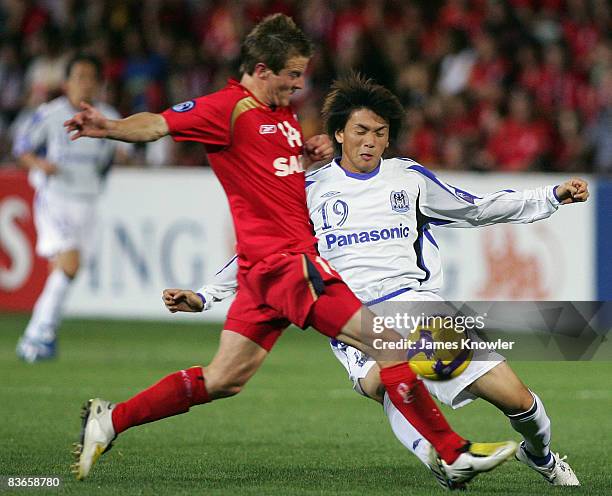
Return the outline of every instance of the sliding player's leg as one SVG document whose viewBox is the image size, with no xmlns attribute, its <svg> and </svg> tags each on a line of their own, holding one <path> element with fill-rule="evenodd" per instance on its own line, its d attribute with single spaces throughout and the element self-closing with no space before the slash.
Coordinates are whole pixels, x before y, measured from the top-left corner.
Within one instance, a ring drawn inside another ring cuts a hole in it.
<svg viewBox="0 0 612 496">
<path fill-rule="evenodd" d="M 429 458 L 429 443 L 405 418 L 393 404 L 390 400 L 380 380 L 380 368 L 372 359 L 357 349 L 336 340 L 332 340 L 331 345 L 333 353 L 346 370 L 356 392 L 381 404 L 387 417 L 393 433 L 403 446 L 415 455 L 428 467 Z"/>
<path fill-rule="evenodd" d="M 391 401 L 380 379 L 380 369 L 377 363 L 370 361 L 363 361 L 368 359 L 367 355 L 363 355 L 357 349 L 343 345 L 347 348 L 343 351 L 348 352 L 341 363 L 346 367 L 350 377 L 353 381 L 355 391 L 382 404 L 384 412 L 392 431 L 396 438 L 405 448 L 419 459 L 432 473 L 440 485 L 446 489 L 452 490 L 464 488 L 464 484 L 452 482 L 436 463 L 432 463 L 432 446 L 421 433 L 417 431 Z M 353 355 L 354 359 L 350 360 L 349 355 Z"/>
<path fill-rule="evenodd" d="M 456 487 L 470 480 L 479 473 L 491 470 L 512 456 L 516 450 L 516 444 L 512 441 L 500 443 L 470 443 L 454 432 L 446 421 L 421 380 L 417 378 L 405 361 L 400 361 L 403 356 L 396 351 L 388 350 L 381 352 L 373 340 L 381 339 L 385 342 L 397 341 L 400 335 L 390 329 L 383 329 L 378 333 L 372 333 L 374 314 L 364 307 L 359 308 L 353 316 L 345 323 L 340 332 L 336 335 L 338 322 L 330 322 L 329 315 L 341 313 L 341 309 L 353 304 L 350 299 L 351 294 L 347 286 L 341 282 L 328 284 L 313 306 L 309 318 L 310 324 L 321 332 L 340 341 L 362 350 L 368 350 L 377 361 L 380 368 L 380 381 L 384 387 L 391 403 L 414 429 L 422 434 L 424 438 L 430 442 L 435 450 L 430 450 L 429 467 L 437 466 L 436 472 L 446 479 L 446 486 Z"/>
<path fill-rule="evenodd" d="M 423 384 L 412 371 L 405 360 L 403 350 L 382 349 L 382 343 L 397 341 L 402 338 L 392 329 L 383 329 L 378 333 L 372 333 L 374 314 L 363 306 L 345 325 L 336 339 L 359 349 L 376 359 L 380 367 L 380 378 L 392 403 L 402 414 L 435 448 L 440 455 L 450 465 L 464 452 L 468 442 L 453 431 L 436 405 Z M 323 295 L 314 307 L 322 311 L 327 304 L 327 295 Z"/>
<path fill-rule="evenodd" d="M 570 466 L 556 454 L 550 451 L 549 447 L 551 439 L 551 423 L 543 404 L 540 398 L 526 387 L 506 362 L 502 362 L 474 381 L 468 388 L 469 392 L 489 402 L 501 410 L 509 419 L 512 426 L 524 439 L 517 452 L 517 458 L 522 462 L 539 473 L 553 485 L 579 485 L 579 481 Z"/>
<path fill-rule="evenodd" d="M 393 405 L 380 380 L 380 369 L 377 363 L 357 349 L 332 339 L 331 346 L 336 357 L 345 368 L 356 392 L 381 404 L 390 425 L 393 433 L 403 446 L 417 457 L 433 474 L 440 485 L 447 489 L 461 489 L 464 484 L 457 484 L 447 478 L 445 473 L 440 470 L 437 463 L 432 463 L 432 448 L 430 443 L 410 424 L 399 410 Z"/>
</svg>

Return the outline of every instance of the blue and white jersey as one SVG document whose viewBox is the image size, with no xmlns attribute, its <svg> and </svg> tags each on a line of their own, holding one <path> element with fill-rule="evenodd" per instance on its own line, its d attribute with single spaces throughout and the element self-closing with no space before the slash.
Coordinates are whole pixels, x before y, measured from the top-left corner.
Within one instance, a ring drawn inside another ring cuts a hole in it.
<svg viewBox="0 0 612 496">
<path fill-rule="evenodd" d="M 30 183 L 38 190 L 42 190 L 58 197 L 71 197 L 83 199 L 93 199 L 100 193 L 103 180 L 112 163 L 117 146 L 123 146 L 116 141 L 87 138 L 81 138 L 73 142 L 62 124 L 80 110 L 72 106 L 67 97 L 62 96 L 40 106 L 26 124 L 17 131 L 12 153 L 17 157 L 25 153 L 31 152 L 44 158 L 58 167 L 58 173 L 49 177 L 40 170 L 30 170 Z M 121 118 L 112 106 L 97 102 L 96 106 L 108 117 L 114 119 Z"/>
<path fill-rule="evenodd" d="M 481 196 L 445 183 L 426 168 L 409 159 L 393 158 L 381 160 L 379 167 L 367 174 L 357 174 L 346 171 L 335 161 L 307 175 L 307 199 L 311 218 L 319 241 L 318 245 L 321 255 L 332 264 L 361 301 L 368 303 L 408 290 L 438 291 L 442 284 L 442 269 L 438 246 L 432 232 L 433 226 L 454 227 L 473 227 L 505 222 L 527 223 L 546 218 L 557 210 L 559 203 L 554 195 L 552 186 L 517 192 L 507 190 Z"/>
<path fill-rule="evenodd" d="M 307 199 L 310 215 L 316 233 L 320 253 L 340 274 L 359 299 L 366 304 L 373 304 L 411 290 L 437 292 L 443 283 L 441 262 L 438 246 L 432 232 L 434 226 L 457 228 L 484 226 L 499 223 L 528 223 L 547 218 L 555 212 L 560 204 L 555 195 L 553 185 L 522 191 L 505 190 L 485 195 L 478 195 L 446 183 L 424 167 L 408 158 L 382 159 L 379 167 L 367 174 L 352 173 L 342 168 L 337 159 L 321 168 L 306 175 Z M 235 284 L 236 267 L 228 265 L 217 274 L 213 284 L 205 286 L 199 290 L 209 301 L 224 299 Z"/>
</svg>

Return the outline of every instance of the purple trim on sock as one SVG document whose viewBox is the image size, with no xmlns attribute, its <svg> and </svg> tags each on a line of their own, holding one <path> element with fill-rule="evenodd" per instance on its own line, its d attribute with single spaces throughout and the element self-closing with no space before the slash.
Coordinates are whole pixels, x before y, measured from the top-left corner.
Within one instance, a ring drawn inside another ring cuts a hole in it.
<svg viewBox="0 0 612 496">
<path fill-rule="evenodd" d="M 545 466 L 550 465 L 550 464 L 552 460 L 552 454 L 549 449 L 549 451 L 547 455 L 543 457 L 537 457 L 533 455 L 523 446 L 523 449 L 528 458 L 537 465 L 540 466 Z"/>
</svg>

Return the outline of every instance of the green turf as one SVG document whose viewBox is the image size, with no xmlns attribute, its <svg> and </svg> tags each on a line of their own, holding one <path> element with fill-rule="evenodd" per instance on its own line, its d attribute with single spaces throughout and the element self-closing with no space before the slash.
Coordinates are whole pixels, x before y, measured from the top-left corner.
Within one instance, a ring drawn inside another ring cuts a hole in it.
<svg viewBox="0 0 612 496">
<path fill-rule="evenodd" d="M 218 334 L 215 328 L 189 324 L 70 320 L 62 325 L 59 360 L 33 365 L 22 364 L 14 356 L 14 344 L 27 319 L 22 316 L 0 315 L 0 475 L 60 476 L 64 482 L 61 490 L 28 490 L 27 494 L 170 494 L 310 495 L 443 494 L 429 474 L 394 438 L 378 405 L 353 393 L 341 366 L 335 361 L 324 338 L 312 332 L 288 331 L 257 375 L 240 396 L 193 409 L 189 414 L 130 430 L 121 436 L 113 450 L 102 458 L 87 482 L 74 482 L 69 473 L 71 443 L 76 440 L 80 425 L 79 410 L 81 403 L 92 395 L 121 401 L 173 371 L 207 361 L 215 350 Z M 553 422 L 553 448 L 570 455 L 569 459 L 583 484 L 581 488 L 553 488 L 516 461 L 476 479 L 469 487 L 474 494 L 611 494 L 609 442 L 612 424 L 611 362 L 547 363 L 514 363 L 521 377 L 542 397 Z M 454 427 L 465 436 L 477 440 L 518 439 L 505 420 L 491 405 L 479 402 L 455 412 L 445 411 Z"/>
</svg>

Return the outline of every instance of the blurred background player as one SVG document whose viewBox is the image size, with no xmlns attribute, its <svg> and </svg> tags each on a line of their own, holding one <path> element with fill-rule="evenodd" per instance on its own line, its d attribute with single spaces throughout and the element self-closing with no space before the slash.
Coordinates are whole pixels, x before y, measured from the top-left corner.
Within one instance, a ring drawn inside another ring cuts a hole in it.
<svg viewBox="0 0 612 496">
<path fill-rule="evenodd" d="M 308 205 L 320 252 L 340 273 L 357 296 L 377 314 L 384 315 L 384 302 L 441 302 L 442 267 L 437 245 L 430 230 L 431 225 L 459 228 L 477 227 L 501 223 L 526 223 L 545 219 L 557 211 L 559 205 L 587 201 L 589 194 L 586 181 L 575 178 L 555 187 L 548 186 L 522 191 L 504 190 L 481 197 L 443 182 L 430 171 L 412 160 L 400 158 L 382 159 L 382 155 L 398 133 L 403 112 L 401 105 L 394 94 L 369 80 L 355 75 L 335 82 L 325 102 L 323 114 L 328 134 L 335 137 L 341 157 L 306 175 Z M 455 408 L 463 407 L 479 396 L 497 407 L 508 417 L 513 428 L 524 437 L 517 457 L 555 485 L 580 485 L 570 465 L 549 449 L 551 437 L 550 421 L 540 398 L 523 384 L 499 353 L 492 351 L 477 352 L 466 369 L 457 377 L 442 381 L 425 380 L 426 387 L 441 402 Z M 389 400 L 380 381 L 376 363 L 357 349 L 332 339 L 331 347 L 336 357 L 346 369 L 356 391 L 383 404 L 393 432 L 402 443 L 430 468 L 428 443 L 406 420 Z M 170 290 L 174 300 L 190 302 L 196 310 L 210 309 L 213 303 L 232 295 L 236 290 L 237 266 L 234 259 L 218 273 L 215 281 L 197 291 L 200 296 L 189 290 Z M 369 238 L 370 234 L 385 228 L 389 231 L 400 224 L 407 232 L 396 236 Z M 415 304 L 402 309 L 411 315 L 430 314 L 433 306 Z"/>
<path fill-rule="evenodd" d="M 13 150 L 19 164 L 28 169 L 30 182 L 36 191 L 34 213 L 37 236 L 36 252 L 50 261 L 50 274 L 34 307 L 30 321 L 17 345 L 17 355 L 28 363 L 55 357 L 57 330 L 62 317 L 62 310 L 72 283 L 95 241 L 96 217 L 96 201 L 101 191 L 103 182 L 113 162 L 126 160 L 129 146 L 106 140 L 83 139 L 76 142 L 68 139 L 62 123 L 77 111 L 81 102 L 95 103 L 109 115 L 119 117 L 118 113 L 109 105 L 94 100 L 100 87 L 101 75 L 101 62 L 91 55 L 79 54 L 67 63 L 64 95 L 40 106 L 29 120 L 18 131 Z"/>
</svg>

